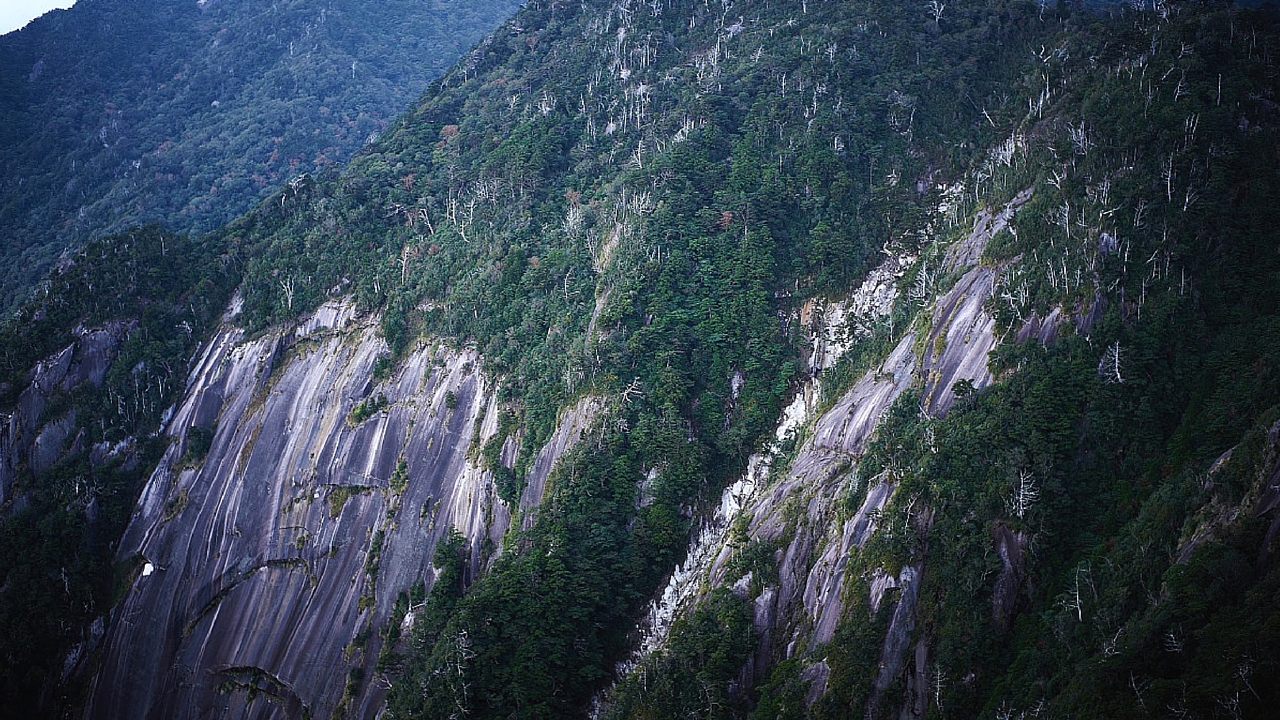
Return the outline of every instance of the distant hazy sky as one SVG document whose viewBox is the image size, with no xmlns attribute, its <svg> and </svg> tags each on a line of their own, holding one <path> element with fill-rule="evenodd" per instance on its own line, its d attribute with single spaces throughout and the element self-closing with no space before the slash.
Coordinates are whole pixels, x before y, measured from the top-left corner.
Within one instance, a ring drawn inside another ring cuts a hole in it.
<svg viewBox="0 0 1280 720">
<path fill-rule="evenodd" d="M 76 0 L 0 0 L 0 34 L 7 33 L 25 26 L 30 20 L 43 14 L 54 8 L 69 8 Z"/>
</svg>

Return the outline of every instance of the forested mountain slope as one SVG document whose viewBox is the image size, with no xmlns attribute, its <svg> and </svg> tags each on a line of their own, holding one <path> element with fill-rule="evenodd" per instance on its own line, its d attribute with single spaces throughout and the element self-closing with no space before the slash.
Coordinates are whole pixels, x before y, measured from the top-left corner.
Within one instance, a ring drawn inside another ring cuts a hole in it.
<svg viewBox="0 0 1280 720">
<path fill-rule="evenodd" d="M 244 211 L 288 179 L 340 163 L 375 136 L 438 75 L 517 7 L 512 0 L 465 2 L 310 0 L 265 3 L 246 0 L 82 0 L 69 10 L 52 13 L 0 39 L 0 262 L 10 270 L 0 282 L 0 311 L 11 312 L 64 251 L 94 237 L 157 220 L 180 232 L 210 231 Z"/>
<path fill-rule="evenodd" d="M 39 599 L 57 620 L 37 629 L 76 648 L 44 682 L 90 716 L 649 717 L 1262 717 L 1280 701 L 1280 617 L 1274 604 L 1280 461 L 1280 199 L 1275 15 L 1222 5 L 1166 3 L 1087 10 L 1002 0 L 970 4 L 743 0 L 713 3 L 530 1 L 336 177 L 305 177 L 200 243 L 146 228 L 103 240 L 76 257 L 7 329 L 5 404 L 13 408 L 2 459 L 6 536 L 35 550 L 7 563 L 0 607 L 14 623 L 17 597 Z"/>
</svg>

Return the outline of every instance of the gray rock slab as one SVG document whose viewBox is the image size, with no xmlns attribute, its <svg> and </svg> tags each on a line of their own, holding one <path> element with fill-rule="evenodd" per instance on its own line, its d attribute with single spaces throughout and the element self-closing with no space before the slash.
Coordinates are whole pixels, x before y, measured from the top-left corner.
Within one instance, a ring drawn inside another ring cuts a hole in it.
<svg viewBox="0 0 1280 720">
<path fill-rule="evenodd" d="M 156 569 L 138 577 L 112 614 L 86 717 L 185 718 L 232 714 L 238 717 L 330 716 L 338 706 L 349 669 L 363 668 L 366 680 L 349 708 L 360 717 L 376 715 L 386 689 L 372 670 L 381 643 L 376 631 L 389 621 L 396 596 L 420 580 L 430 587 L 435 544 L 454 525 L 475 548 L 501 539 L 510 516 L 494 492 L 491 477 L 467 457 L 483 425 L 495 426 L 497 407 L 475 351 L 419 347 L 386 379 L 373 378 L 373 365 L 386 348 L 376 332 L 376 318 L 358 318 L 347 307 L 325 307 L 301 326 L 250 339 L 225 326 L 195 359 L 191 379 L 168 427 L 172 444 L 146 486 L 121 545 L 120 558 L 142 557 Z M 198 467 L 180 467 L 186 427 L 207 424 L 216 428 L 210 450 Z M 350 413 L 356 404 L 380 392 L 388 404 L 357 424 Z M 399 493 L 389 481 L 403 460 L 408 482 Z M 352 641 L 372 628 L 363 651 Z M 380 537 L 380 553 L 370 552 Z"/>
</svg>

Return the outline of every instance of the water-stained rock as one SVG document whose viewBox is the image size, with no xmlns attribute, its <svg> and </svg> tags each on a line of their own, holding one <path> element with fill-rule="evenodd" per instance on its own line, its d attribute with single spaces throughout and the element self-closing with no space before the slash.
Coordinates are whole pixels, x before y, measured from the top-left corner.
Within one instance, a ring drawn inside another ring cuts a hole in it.
<svg viewBox="0 0 1280 720">
<path fill-rule="evenodd" d="M 689 553 L 651 609 L 638 654 L 659 649 L 672 614 L 690 607 L 700 588 L 734 585 L 742 580 L 725 573 L 734 550 L 727 541 L 726 527 L 737 513 L 745 514 L 751 539 L 779 544 L 775 554 L 777 578 L 752 599 L 753 618 L 761 640 L 753 659 L 759 669 L 780 657 L 801 657 L 810 704 L 824 692 L 829 671 L 820 654 L 844 616 L 844 598 L 850 560 L 876 531 L 879 515 L 889 509 L 897 484 L 887 472 L 871 480 L 857 510 L 850 516 L 838 509 L 838 499 L 856 489 L 858 464 L 885 412 L 912 386 L 921 388 L 921 411 L 932 418 L 944 415 L 955 402 L 957 382 L 963 380 L 974 391 L 993 381 L 986 364 L 996 342 L 994 318 L 985 310 L 1000 268 L 978 264 L 989 240 L 1004 229 L 1031 193 L 1027 190 L 999 209 L 979 212 L 971 232 L 943 255 L 941 269 L 959 279 L 927 309 L 930 321 L 923 335 L 907 332 L 880 363 L 872 367 L 815 419 L 811 417 L 820 400 L 816 381 L 805 382 L 780 419 L 775 444 L 752 458 L 746 476 L 724 492 L 721 508 L 695 537 Z M 918 560 L 893 575 L 879 570 L 868 575 L 873 613 L 894 589 L 893 610 L 880 653 L 880 666 L 868 712 L 876 715 L 880 698 L 900 673 L 914 642 L 916 668 L 908 682 L 914 701 L 902 711 L 909 714 L 925 708 L 927 645 L 914 638 L 915 606 L 924 567 Z M 810 335 L 806 345 L 811 374 L 818 375 L 844 352 L 849 338 L 867 330 L 866 323 L 887 313 L 897 292 L 889 287 L 905 273 L 892 257 L 851 299 L 806 304 L 800 311 L 799 323 Z M 922 537 L 928 536 L 932 510 L 910 500 L 904 515 Z M 786 465 L 774 468 L 780 440 L 798 430 L 804 438 Z"/>
<path fill-rule="evenodd" d="M 234 327 L 224 326 L 196 359 L 189 384 L 166 429 L 173 443 L 148 482 L 121 545 L 120 558 L 141 556 L 155 571 L 140 575 L 113 613 L 87 717 L 177 718 L 229 713 L 245 717 L 330 716 L 343 701 L 358 716 L 375 715 L 385 690 L 373 671 L 381 640 L 376 630 L 389 621 L 396 596 L 421 579 L 429 588 L 435 543 L 455 525 L 472 545 L 475 568 L 498 547 L 510 518 L 487 474 L 468 455 L 497 408 L 474 351 L 422 345 L 385 378 L 374 378 L 374 365 L 387 348 L 376 332 L 376 318 L 358 318 L 346 306 L 326 306 L 298 326 L 249 339 Z M 183 459 L 188 427 L 214 428 L 209 452 L 197 465 Z M 364 674 L 358 691 L 343 700 L 349 669 Z"/>
<path fill-rule="evenodd" d="M 1003 566 L 994 586 L 992 597 L 992 616 L 993 624 L 998 630 L 1005 631 L 1009 629 L 1015 607 L 1016 600 L 1023 583 L 1025 562 L 1025 551 L 1028 538 L 1024 532 L 1016 532 L 1006 525 L 998 524 L 993 531 L 993 544 Z"/>
<path fill-rule="evenodd" d="M 531 528 L 536 515 L 536 510 L 542 501 L 546 488 L 546 482 L 555 466 L 557 460 L 580 441 L 584 432 L 589 428 L 605 405 L 603 398 L 596 396 L 588 396 L 581 399 L 572 407 L 562 412 L 552 436 L 536 456 L 526 477 L 520 501 L 523 529 Z"/>
<path fill-rule="evenodd" d="M 808 576 L 804 596 L 804 606 L 809 616 L 815 620 L 809 646 L 815 647 L 831 640 L 842 611 L 841 594 L 844 586 L 845 568 L 852 551 L 863 546 L 875 530 L 877 517 L 893 494 L 894 484 L 882 477 L 869 488 L 857 512 L 843 523 L 839 537 L 828 542 L 827 548 Z"/>
<path fill-rule="evenodd" d="M 929 413 L 935 416 L 944 415 L 954 402 L 956 382 L 967 381 L 975 390 L 990 384 L 992 377 L 987 366 L 988 356 L 996 342 L 994 319 L 983 307 L 992 290 L 997 270 L 983 266 L 969 270 L 935 306 L 934 321 L 922 353 L 921 372 L 924 378 L 923 402 Z"/>
<path fill-rule="evenodd" d="M 878 671 L 867 706 L 867 718 L 877 717 L 880 701 L 902 668 L 906 653 L 910 645 L 916 621 L 914 612 L 922 576 L 922 568 L 918 564 L 902 568 L 896 584 L 899 594 L 881 649 Z"/>
</svg>

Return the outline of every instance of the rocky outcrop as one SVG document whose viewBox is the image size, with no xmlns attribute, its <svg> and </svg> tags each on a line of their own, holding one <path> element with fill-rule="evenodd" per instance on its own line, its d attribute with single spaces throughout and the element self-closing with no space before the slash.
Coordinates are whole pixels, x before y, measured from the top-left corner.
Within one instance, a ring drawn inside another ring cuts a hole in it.
<svg viewBox="0 0 1280 720">
<path fill-rule="evenodd" d="M 1272 518 L 1259 553 L 1259 563 L 1265 562 L 1271 556 L 1273 542 L 1280 534 L 1280 512 L 1276 512 L 1280 505 L 1280 420 L 1269 428 L 1267 436 L 1267 455 L 1259 475 L 1258 498 L 1252 511 L 1255 516 L 1264 517 L 1270 514 Z"/>
<path fill-rule="evenodd" d="M 891 254 L 882 264 L 871 271 L 853 294 L 847 298 L 824 303 L 811 299 L 801 308 L 799 320 L 802 327 L 808 328 L 809 340 L 806 348 L 809 372 L 815 376 L 834 366 L 855 341 L 871 335 L 877 323 L 890 314 L 899 294 L 898 282 L 917 258 L 909 254 Z"/>
<path fill-rule="evenodd" d="M 815 418 L 821 400 L 816 379 L 803 385 L 780 420 L 775 445 L 751 459 L 746 477 L 726 490 L 719 511 L 697 536 L 686 559 L 650 612 L 666 621 L 649 623 L 642 646 L 645 653 L 657 650 L 671 615 L 687 608 L 705 587 L 729 586 L 746 591 L 743 579 L 726 575 L 734 549 L 727 541 L 727 528 L 738 513 L 746 516 L 750 538 L 776 545 L 777 580 L 750 598 L 760 642 L 753 665 L 761 673 L 779 658 L 805 658 L 799 677 L 808 685 L 807 700 L 814 703 L 826 690 L 829 669 L 821 657 L 844 614 L 844 601 L 851 564 L 884 521 L 885 512 L 897 512 L 923 536 L 929 532 L 932 510 L 910 499 L 892 509 L 897 480 L 890 470 L 868 480 L 859 479 L 858 464 L 883 415 L 903 394 L 915 386 L 921 393 L 920 412 L 933 418 L 946 414 L 959 393 L 979 390 L 994 381 L 986 363 L 997 341 L 995 321 L 986 308 L 1001 269 L 979 263 L 987 243 L 1006 226 L 1031 193 L 1023 192 L 1002 208 L 979 212 L 971 231 L 935 262 L 954 283 L 925 311 L 929 321 L 923 333 L 907 332 L 880 363 L 870 369 Z M 929 654 L 928 644 L 915 637 L 915 604 L 926 568 L 919 558 L 892 574 L 856 569 L 870 584 L 870 606 L 893 602 L 867 713 L 877 717 L 883 695 L 914 653 L 906 713 L 924 713 L 928 684 L 924 676 Z M 805 305 L 798 319 L 808 333 L 809 370 L 815 377 L 843 356 L 851 339 L 865 336 L 877 320 L 888 314 L 898 294 L 897 284 L 915 257 L 889 258 L 850 299 Z M 1019 586 L 1023 545 L 1007 542 L 1010 603 Z M 786 465 L 777 467 L 779 442 L 798 430 L 804 439 Z M 852 493 L 862 497 L 853 514 L 839 509 L 837 500 Z M 635 658 L 623 670 L 638 664 Z"/>
<path fill-rule="evenodd" d="M 994 586 L 992 596 L 992 616 L 993 624 L 999 631 L 1007 631 L 1010 627 L 1018 594 L 1022 588 L 1025 572 L 1025 553 L 1029 538 L 1025 532 L 1016 531 L 1004 524 L 998 524 L 993 531 L 993 544 L 1002 566 Z"/>
<path fill-rule="evenodd" d="M 824 642 L 817 637 L 833 630 L 841 611 L 841 584 L 849 551 L 865 541 L 866 527 L 859 528 L 859 518 L 833 526 L 835 503 L 881 414 L 913 383 L 915 362 L 911 349 L 913 335 L 906 336 L 881 366 L 867 373 L 814 423 L 811 434 L 800 448 L 785 475 L 748 504 L 744 511 L 749 514 L 751 536 L 773 542 L 790 529 L 794 531 L 790 540 L 779 552 L 778 579 L 766 616 L 778 619 L 789 618 L 799 602 L 804 611 L 809 640 L 801 643 L 797 628 L 785 651 L 788 658 L 812 644 Z M 800 502 L 804 514 L 792 524 L 788 519 L 787 502 Z M 879 490 L 868 495 L 882 508 L 890 495 Z M 726 562 L 731 551 L 726 546 L 719 559 L 718 566 Z M 813 562 L 814 553 L 821 553 L 817 563 Z M 834 545 L 841 550 L 822 551 Z"/>
<path fill-rule="evenodd" d="M 563 411 L 558 418 L 557 427 L 552 436 L 535 457 L 527 475 L 520 500 L 521 524 L 523 529 L 529 529 L 535 521 L 537 508 L 541 503 L 546 491 L 546 483 L 558 459 L 567 451 L 579 442 L 584 432 L 590 427 L 605 405 L 603 398 L 596 396 L 588 396 L 579 400 L 574 406 Z"/>
<path fill-rule="evenodd" d="M 830 540 L 809 576 L 803 598 L 805 610 L 815 621 L 810 641 L 811 649 L 831 641 L 841 613 L 840 594 L 844 588 L 845 571 L 850 555 L 854 550 L 863 547 L 876 528 L 876 518 L 883 510 L 894 490 L 894 483 L 879 479 L 868 490 L 862 504 L 856 513 L 841 525 L 839 538 Z"/>
<path fill-rule="evenodd" d="M 994 290 L 999 268 L 979 264 L 982 254 L 991 239 L 1006 228 L 1017 210 L 1031 198 L 1029 189 L 1020 193 L 997 211 L 985 210 L 978 213 L 972 231 L 963 239 L 948 249 L 943 266 L 947 271 L 964 273 L 953 287 L 935 302 L 930 331 L 925 338 L 921 361 L 921 373 L 924 381 L 923 402 L 925 410 L 932 416 L 941 416 L 949 410 L 955 399 L 956 382 L 965 381 L 972 390 L 989 385 L 992 378 L 987 366 L 988 355 L 996 344 L 995 321 L 985 307 Z"/>
<path fill-rule="evenodd" d="M 867 717 L 875 717 L 882 698 L 902 668 L 916 622 L 914 612 L 922 577 L 922 567 L 918 564 L 902 568 L 895 585 L 899 594 L 882 646 L 878 671 L 867 706 Z"/>
<path fill-rule="evenodd" d="M 31 370 L 30 383 L 19 397 L 17 405 L 7 414 L 0 414 L 0 508 L 5 506 L 13 499 L 13 484 L 22 470 L 40 473 L 50 468 L 69 453 L 83 449 L 75 443 L 82 437 L 73 412 L 49 412 L 60 396 L 85 383 L 97 387 L 101 386 L 122 342 L 126 339 L 132 326 L 123 322 L 113 322 L 99 328 L 76 328 L 73 343 L 39 363 Z"/>
<path fill-rule="evenodd" d="M 373 671 L 381 641 L 377 630 L 390 621 L 395 597 L 420 580 L 430 587 L 435 543 L 454 526 L 471 544 L 473 573 L 497 552 L 511 516 L 471 452 L 496 429 L 498 406 L 474 351 L 422 344 L 386 378 L 374 377 L 375 362 L 385 350 L 373 318 L 359 318 L 346 303 L 330 303 L 296 326 L 249 339 L 237 328 L 224 326 L 196 359 L 187 389 L 166 429 L 172 443 L 146 487 L 120 547 L 120 558 L 146 565 L 112 615 L 87 717 L 183 718 L 210 713 L 243 717 L 328 717 L 342 706 L 363 717 L 377 713 L 385 688 Z M 191 427 L 213 430 L 207 456 L 194 460 L 186 451 Z"/>
<path fill-rule="evenodd" d="M 892 497 L 892 482 L 888 477 L 871 485 L 857 514 L 838 523 L 833 508 L 884 412 L 915 382 L 922 382 L 923 409 L 933 415 L 944 414 L 954 401 L 954 384 L 963 379 L 978 389 L 990 383 L 991 377 L 985 363 L 994 342 L 994 320 L 982 308 L 992 289 L 993 269 L 980 266 L 969 269 L 934 308 L 923 359 L 915 356 L 916 336 L 909 332 L 880 365 L 870 370 L 813 423 L 811 433 L 794 458 L 786 475 L 749 504 L 752 536 L 774 541 L 788 529 L 784 504 L 792 497 L 803 502 L 804 516 L 792 527 L 793 537 L 779 555 L 779 582 L 769 616 L 783 618 L 792 613 L 797 599 L 802 600 L 805 643 L 789 643 L 787 657 L 804 648 L 814 648 L 829 641 L 843 610 L 841 590 L 849 555 L 864 544 L 874 528 L 868 515 L 882 511 Z M 907 646 L 896 643 L 885 646 L 895 653 Z M 979 219 L 978 228 L 999 227 Z M 981 246 L 969 254 L 978 257 Z"/>
<path fill-rule="evenodd" d="M 931 332 L 926 336 L 920 367 L 924 382 L 922 403 L 931 416 L 941 416 L 949 410 L 955 399 L 956 383 L 966 381 L 975 389 L 989 385 L 992 379 L 987 364 L 988 354 L 995 345 L 995 320 L 983 307 L 992 291 L 996 270 L 980 266 L 968 271 L 936 304 Z"/>
</svg>

